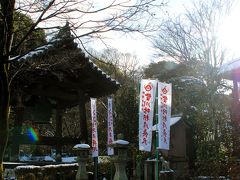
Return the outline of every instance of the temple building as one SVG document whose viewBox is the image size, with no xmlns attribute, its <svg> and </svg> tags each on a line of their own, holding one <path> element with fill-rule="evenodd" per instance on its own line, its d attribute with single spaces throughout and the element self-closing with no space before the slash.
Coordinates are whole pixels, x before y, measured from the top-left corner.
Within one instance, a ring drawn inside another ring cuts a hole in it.
<svg viewBox="0 0 240 180">
<path fill-rule="evenodd" d="M 40 145 L 50 145 L 56 147 L 57 154 L 61 154 L 62 150 L 62 146 L 67 144 L 72 145 L 82 142 L 88 143 L 88 132 L 86 116 L 86 109 L 85 104 L 92 98 L 97 98 L 113 94 L 121 86 L 116 80 L 112 79 L 92 62 L 78 46 L 74 41 L 75 37 L 71 35 L 70 29 L 68 22 L 51 41 L 49 41 L 47 45 L 39 47 L 23 56 L 15 63 L 12 66 L 11 76 L 13 77 L 11 84 L 11 90 L 12 100 L 11 105 L 15 111 L 16 117 L 14 123 L 14 130 L 9 139 L 11 146 L 11 155 L 13 160 L 16 159 L 19 152 L 19 144 L 30 144 L 32 143 L 27 135 L 22 133 L 22 125 L 24 121 L 32 121 L 36 123 L 48 123 L 54 111 L 55 112 L 56 124 L 56 131 L 54 136 L 39 136 L 38 141 L 33 143 Z M 66 137 L 62 137 L 62 113 L 68 108 L 72 108 L 78 105 L 79 111 L 80 135 L 78 138 Z"/>
</svg>

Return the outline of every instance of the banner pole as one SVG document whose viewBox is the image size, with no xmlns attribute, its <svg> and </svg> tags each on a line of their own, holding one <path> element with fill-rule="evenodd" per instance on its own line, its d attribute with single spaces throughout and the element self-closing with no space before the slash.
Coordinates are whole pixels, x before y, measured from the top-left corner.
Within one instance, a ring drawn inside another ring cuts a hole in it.
<svg viewBox="0 0 240 180">
<path fill-rule="evenodd" d="M 134 167 L 136 171 L 136 174 L 140 176 L 140 179 L 142 174 L 141 172 L 138 167 L 137 169 L 136 167 L 137 163 L 140 163 L 140 166 L 142 166 L 142 159 L 140 160 L 137 158 L 136 158 L 139 153 L 140 152 L 139 149 L 139 142 L 138 144 L 138 149 L 136 153 L 134 154 L 138 154 L 136 155 L 135 156 L 135 167 Z M 139 109 L 140 101 L 140 94 L 141 84 L 142 83 L 138 82 L 137 95 L 138 93 L 138 107 Z M 139 121 L 140 113 L 138 109 L 138 134 L 139 132 L 139 126 L 140 128 L 139 124 Z M 139 141 L 139 137 L 138 140 Z"/>
<path fill-rule="evenodd" d="M 97 180 L 98 178 L 98 157 L 94 157 L 94 180 Z"/>
<path fill-rule="evenodd" d="M 156 107 L 155 112 L 156 110 L 155 117 L 156 130 L 155 133 L 156 133 L 155 136 L 155 156 L 156 160 L 155 165 L 155 180 L 158 180 L 159 178 L 159 155 L 157 147 L 158 149 L 158 86 L 157 84 L 156 91 L 156 96 L 155 103 Z"/>
</svg>

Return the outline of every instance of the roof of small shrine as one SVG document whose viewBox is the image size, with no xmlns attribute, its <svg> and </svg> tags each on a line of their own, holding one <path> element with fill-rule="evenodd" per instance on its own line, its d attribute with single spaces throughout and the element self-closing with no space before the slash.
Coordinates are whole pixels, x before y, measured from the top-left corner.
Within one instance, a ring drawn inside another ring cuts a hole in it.
<svg viewBox="0 0 240 180">
<path fill-rule="evenodd" d="M 221 66 L 220 70 L 220 74 L 222 74 L 223 78 L 231 80 L 235 79 L 239 81 L 240 81 L 240 59 L 238 58 L 239 59 L 235 59 L 226 63 Z"/>
<path fill-rule="evenodd" d="M 109 76 L 94 64 L 77 45 L 74 41 L 75 38 L 71 35 L 70 29 L 67 23 L 59 32 L 57 36 L 46 45 L 39 47 L 25 55 L 18 57 L 19 59 L 15 66 L 13 64 L 13 71 L 18 74 L 14 78 L 13 87 L 29 95 L 46 97 L 63 104 L 62 107 L 70 107 L 79 104 L 79 92 L 81 92 L 87 97 L 100 97 L 112 94 L 120 87 L 120 84 Z"/>
</svg>

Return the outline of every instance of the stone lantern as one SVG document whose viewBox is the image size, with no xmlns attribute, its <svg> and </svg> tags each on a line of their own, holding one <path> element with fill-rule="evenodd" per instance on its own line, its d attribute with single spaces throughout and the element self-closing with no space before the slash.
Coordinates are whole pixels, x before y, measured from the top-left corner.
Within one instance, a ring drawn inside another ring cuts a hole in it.
<svg viewBox="0 0 240 180">
<path fill-rule="evenodd" d="M 76 176 L 76 180 L 87 180 L 88 178 L 88 176 L 86 168 L 86 164 L 89 158 L 89 154 L 90 146 L 87 144 L 78 144 L 73 147 L 73 150 L 78 157 L 77 158 L 77 159 L 79 166 Z"/>
<path fill-rule="evenodd" d="M 118 139 L 120 140 L 113 141 L 113 142 L 110 146 L 114 148 L 115 155 L 111 158 L 111 159 L 115 166 L 116 172 L 115 170 L 114 180 L 128 180 L 126 173 L 126 164 L 128 160 L 129 159 L 127 154 L 129 143 L 129 142 L 124 140 Z"/>
</svg>

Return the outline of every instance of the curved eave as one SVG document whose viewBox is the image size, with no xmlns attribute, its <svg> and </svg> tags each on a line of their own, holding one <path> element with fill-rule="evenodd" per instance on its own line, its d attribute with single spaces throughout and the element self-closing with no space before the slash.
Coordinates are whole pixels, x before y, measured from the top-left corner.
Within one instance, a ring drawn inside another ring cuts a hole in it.
<svg viewBox="0 0 240 180">
<path fill-rule="evenodd" d="M 58 43 L 57 45 L 53 44 L 37 48 L 37 50 L 21 57 L 20 60 L 28 62 L 30 68 L 26 68 L 25 70 L 19 72 L 18 76 L 15 78 L 14 83 L 20 88 L 28 94 L 48 97 L 62 103 L 64 107 L 71 107 L 78 104 L 79 99 L 78 94 L 79 91 L 83 91 L 86 97 L 101 97 L 113 94 L 119 89 L 120 85 L 117 81 L 113 79 L 100 69 L 87 57 L 85 55 L 80 49 L 72 49 L 74 52 L 75 50 L 79 53 L 74 54 L 63 46 L 63 42 L 59 41 L 54 41 Z M 55 65 L 50 64 L 55 62 L 59 59 L 54 59 L 55 61 L 48 62 L 45 55 L 49 53 L 54 54 L 58 52 L 58 50 L 62 52 L 66 50 L 66 55 L 69 61 L 63 62 L 60 67 L 58 66 L 52 68 L 44 65 L 37 59 L 41 59 L 46 58 L 46 62 L 45 63 L 53 66 Z M 34 61 L 36 61 L 37 66 L 31 66 L 32 61 L 34 65 Z"/>
<path fill-rule="evenodd" d="M 234 80 L 240 81 L 240 59 L 236 59 L 232 61 L 222 65 L 220 69 L 219 74 L 225 79 L 232 80 L 236 79 Z"/>
</svg>

